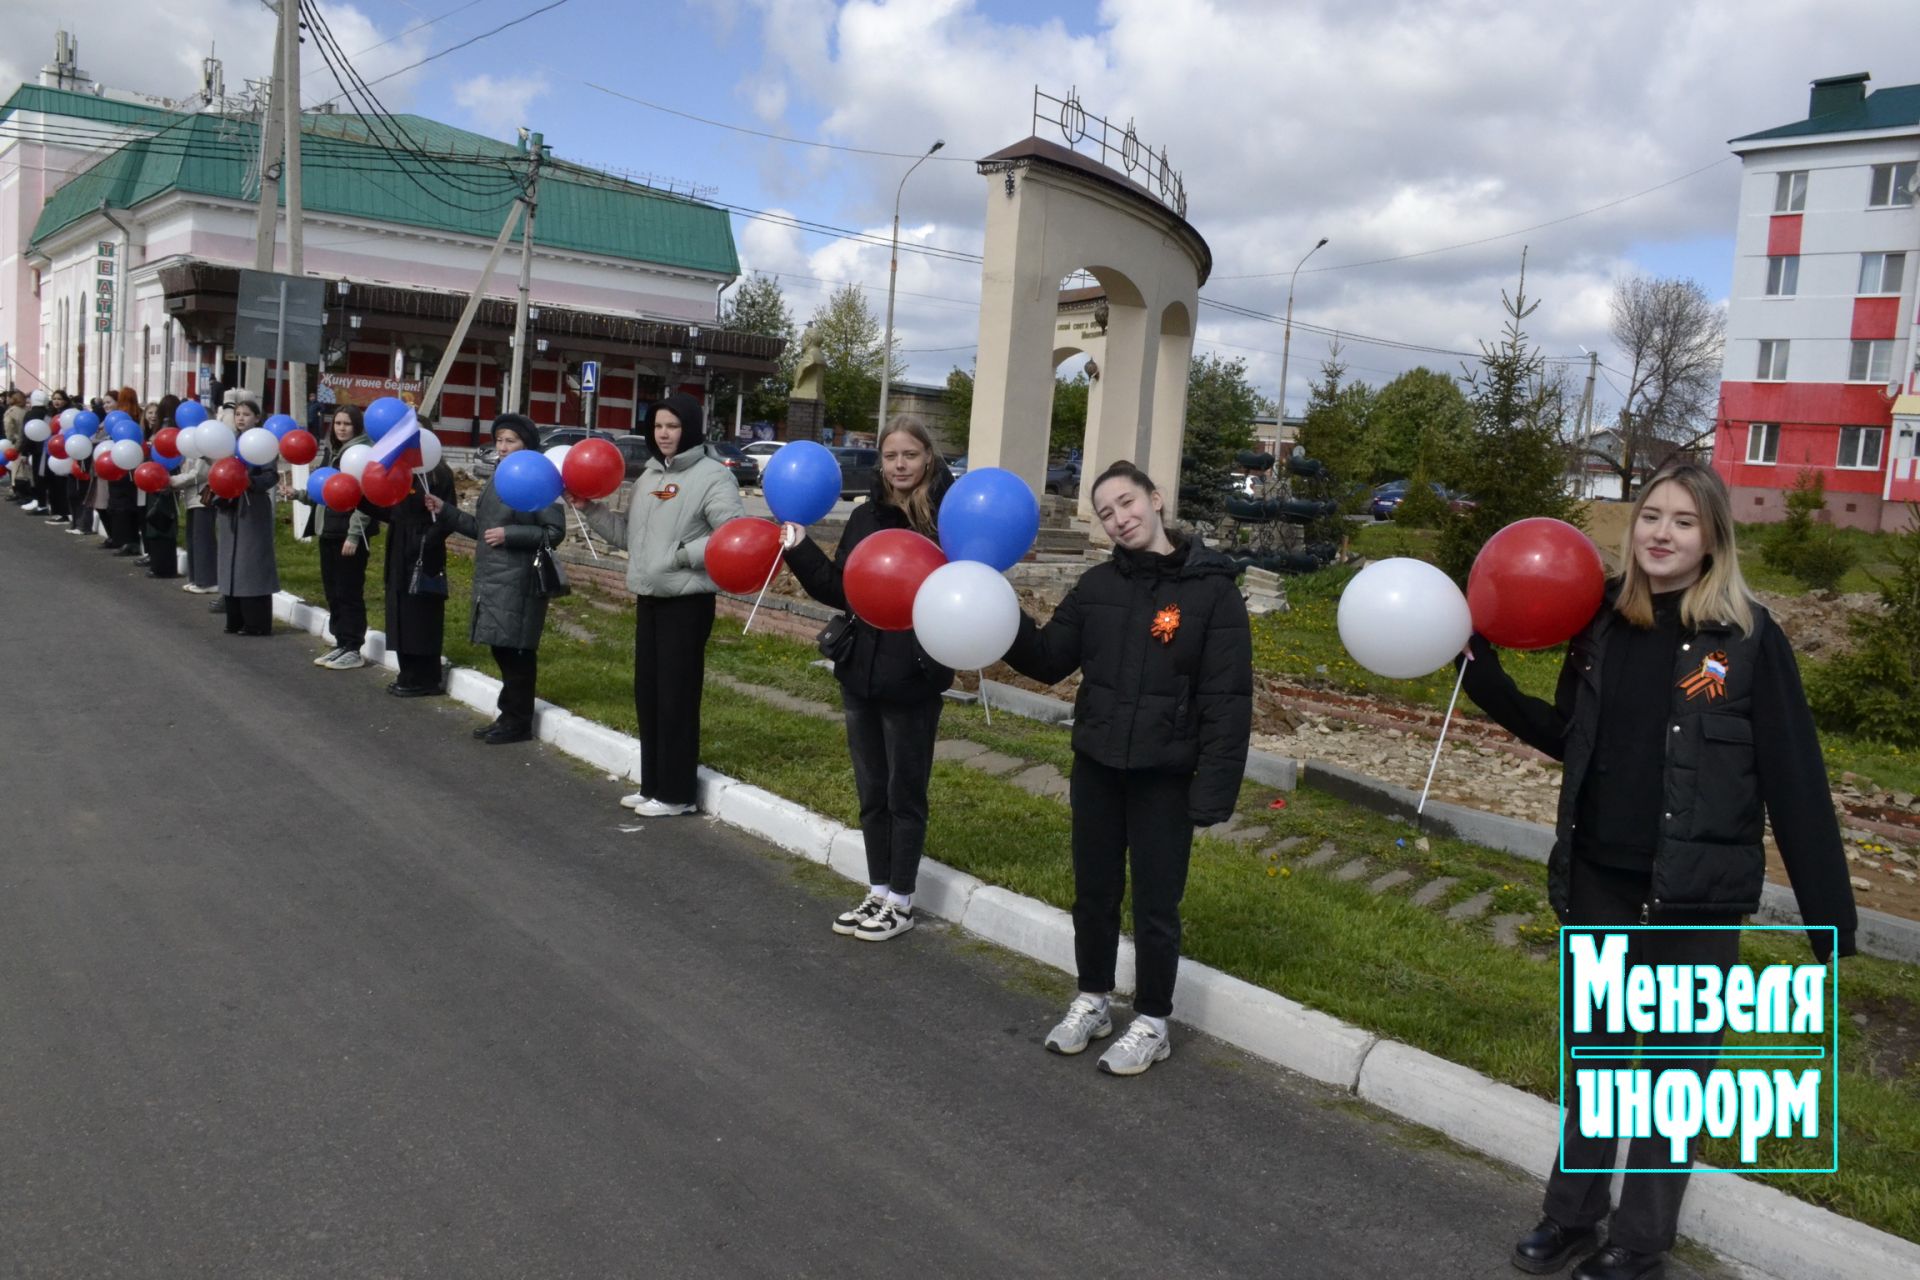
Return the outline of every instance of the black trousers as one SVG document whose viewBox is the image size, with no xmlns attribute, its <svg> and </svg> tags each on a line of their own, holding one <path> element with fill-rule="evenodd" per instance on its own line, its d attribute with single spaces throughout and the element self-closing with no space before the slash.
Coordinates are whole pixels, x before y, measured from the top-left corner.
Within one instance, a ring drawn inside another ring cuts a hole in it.
<svg viewBox="0 0 1920 1280">
<path fill-rule="evenodd" d="M 715 618 L 715 596 L 706 593 L 677 597 L 639 597 L 636 602 L 634 675 L 635 708 L 642 747 L 640 791 L 644 796 L 670 804 L 693 804 L 697 798 L 697 771 L 700 742 L 700 709 L 703 690 L 705 649 Z"/>
<path fill-rule="evenodd" d="M 53 518 L 72 518 L 72 505 L 70 501 L 70 477 L 62 477 L 49 473 L 43 480 L 42 486 L 44 490 L 43 500 L 50 509 Z"/>
<path fill-rule="evenodd" d="M 399 654 L 398 659 L 398 671 L 396 683 L 408 688 L 430 688 L 444 692 L 440 655 L 417 655 Z"/>
<path fill-rule="evenodd" d="M 917 701 L 899 702 L 865 698 L 842 688 L 846 729 L 860 809 L 860 819 L 871 885 L 883 885 L 904 896 L 914 892 L 929 819 L 928 790 L 943 698 L 938 695 Z"/>
<path fill-rule="evenodd" d="M 177 543 L 172 535 L 156 536 L 149 532 L 142 538 L 142 548 L 149 560 L 148 569 L 155 578 L 173 578 L 178 576 Z"/>
<path fill-rule="evenodd" d="M 136 509 L 108 510 L 101 513 L 102 521 L 109 545 L 117 547 L 130 547 L 140 541 L 140 522 L 141 512 Z"/>
<path fill-rule="evenodd" d="M 1597 1225 L 1607 1218 L 1618 1139 L 1586 1137 L 1579 1133 L 1580 1095 L 1574 1066 L 1625 1068 L 1636 1065 L 1626 1060 L 1569 1060 L 1562 1160 L 1549 1174 L 1544 1203 L 1545 1214 L 1566 1227 Z M 1663 1252 L 1672 1248 L 1688 1173 L 1625 1173 L 1619 1205 L 1613 1211 L 1608 1241 L 1639 1252 Z M 1652 893 L 1649 876 L 1600 866 L 1576 857 L 1572 862 L 1567 927 L 1637 925 Z M 1626 965 L 1684 965 L 1728 967 L 1738 962 L 1740 933 L 1679 930 L 1630 934 Z M 1713 1067 L 1723 1032 L 1646 1036 L 1644 1046 L 1697 1046 L 1703 1051 L 1697 1059 L 1642 1059 L 1638 1065 L 1659 1069 L 1691 1069 L 1702 1076 Z M 1690 1143 L 1685 1161 L 1673 1163 L 1667 1138 L 1654 1135 L 1630 1140 L 1628 1169 L 1688 1168 L 1695 1152 Z M 1736 925 L 1739 918 L 1724 914 L 1666 911 L 1647 920 L 1652 925 Z M 1568 1047 L 1631 1046 L 1638 1037 L 1629 1029 L 1614 1035 L 1602 1029 L 1578 1035 L 1567 1027 Z M 1571 1008 L 1573 993 L 1563 988 L 1563 1007 Z M 1609 1172 L 1566 1173 L 1565 1167 Z"/>
<path fill-rule="evenodd" d="M 538 650 L 530 648 L 526 649 L 492 646 L 491 651 L 502 677 L 502 689 L 497 701 L 498 719 L 502 725 L 516 729 L 530 727 L 533 719 L 538 665 Z"/>
<path fill-rule="evenodd" d="M 188 564 L 189 577 L 192 584 L 199 587 L 217 587 L 217 543 L 215 515 L 212 509 L 203 506 L 190 509 L 186 513 Z"/>
<path fill-rule="evenodd" d="M 1187 804 L 1192 775 L 1113 769 L 1076 752 L 1070 786 L 1075 901 L 1072 909 L 1079 990 L 1101 994 L 1113 990 L 1129 854 L 1131 858 L 1136 972 L 1135 1010 L 1139 1013 L 1160 1018 L 1170 1017 L 1181 939 L 1179 905 L 1184 895 L 1193 835 Z"/>
<path fill-rule="evenodd" d="M 366 547 L 356 540 L 355 555 L 343 555 L 344 538 L 321 538 L 319 542 L 323 592 L 329 612 L 330 628 L 338 646 L 357 651 L 364 645 L 367 628 L 367 611 L 365 601 L 365 582 L 369 557 Z"/>
<path fill-rule="evenodd" d="M 231 633 L 242 633 L 254 635 L 269 635 L 272 629 L 272 597 L 267 595 L 242 597 L 232 596 L 223 597 L 226 609 L 226 632 Z"/>
</svg>

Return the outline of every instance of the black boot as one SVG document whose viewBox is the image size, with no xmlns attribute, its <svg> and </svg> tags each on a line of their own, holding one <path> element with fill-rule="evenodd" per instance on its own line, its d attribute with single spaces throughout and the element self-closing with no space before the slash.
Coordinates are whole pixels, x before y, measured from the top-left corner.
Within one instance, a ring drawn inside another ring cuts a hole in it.
<svg viewBox="0 0 1920 1280">
<path fill-rule="evenodd" d="M 483 741 L 489 745 L 502 745 L 529 741 L 534 737 L 531 722 L 514 722 L 503 719 L 484 736 Z"/>
<path fill-rule="evenodd" d="M 1596 1227 L 1571 1228 L 1562 1226 L 1550 1218 L 1543 1217 L 1539 1224 L 1516 1243 L 1511 1260 L 1515 1267 L 1533 1274 L 1549 1274 L 1561 1270 L 1576 1253 L 1591 1248 L 1599 1242 Z"/>
<path fill-rule="evenodd" d="M 476 739 L 485 739 L 497 729 L 503 721 L 497 716 L 494 720 L 473 730 L 472 737 Z"/>
<path fill-rule="evenodd" d="M 1665 1255 L 1659 1252 L 1643 1253 L 1612 1244 L 1583 1260 L 1572 1272 L 1573 1280 L 1661 1280 L 1665 1273 Z"/>
</svg>

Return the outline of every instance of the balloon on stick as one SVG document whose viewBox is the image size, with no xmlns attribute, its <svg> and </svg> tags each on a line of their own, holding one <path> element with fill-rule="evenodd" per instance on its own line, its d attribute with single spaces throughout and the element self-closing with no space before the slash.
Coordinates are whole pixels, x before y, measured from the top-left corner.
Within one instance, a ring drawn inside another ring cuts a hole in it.
<svg viewBox="0 0 1920 1280">
<path fill-rule="evenodd" d="M 802 440 L 784 445 L 763 467 L 762 491 L 776 519 L 803 525 L 812 524 L 826 515 L 840 498 L 842 481 L 838 460 L 828 449 L 816 443 Z"/>
<path fill-rule="evenodd" d="M 79 435 L 60 437 L 65 455 L 77 461 L 85 461 L 95 450 L 95 443 L 90 437 Z M 107 446 L 103 442 L 102 449 Z"/>
<path fill-rule="evenodd" d="M 291 415 L 276 413 L 268 417 L 260 424 L 262 428 L 274 435 L 276 439 L 284 438 L 289 432 L 299 429 L 299 423 Z"/>
<path fill-rule="evenodd" d="M 197 458 L 201 456 L 197 439 L 197 428 L 188 427 L 179 429 L 179 433 L 175 438 L 175 447 L 180 456 L 184 458 Z"/>
<path fill-rule="evenodd" d="M 146 493 L 155 494 L 162 492 L 168 487 L 168 475 L 165 467 L 157 461 L 147 461 L 139 464 L 133 472 L 133 480 L 137 488 Z"/>
<path fill-rule="evenodd" d="M 69 432 L 91 436 L 96 433 L 101 425 L 101 418 L 90 411 L 78 411 L 74 415 Z"/>
<path fill-rule="evenodd" d="M 1585 534 L 1570 524 L 1545 516 L 1514 521 L 1489 538 L 1477 555 L 1470 571 L 1466 596 L 1474 630 L 1499 647 L 1523 650 L 1547 648 L 1564 642 L 1580 631 L 1599 609 L 1605 589 L 1605 569 L 1598 550 Z"/>
<path fill-rule="evenodd" d="M 368 459 L 358 479 L 362 493 L 367 501 L 381 507 L 392 507 L 406 498 L 412 486 L 412 472 L 405 467 L 390 470 L 378 462 Z"/>
<path fill-rule="evenodd" d="M 168 426 L 155 431 L 150 443 L 152 452 L 156 458 L 171 456 L 176 457 L 180 456 L 178 438 L 181 433 L 179 428 Z"/>
<path fill-rule="evenodd" d="M 493 482 L 496 493 L 509 508 L 524 513 L 540 511 L 558 499 L 563 489 L 561 473 L 544 455 L 521 449 L 501 460 L 494 473 Z"/>
<path fill-rule="evenodd" d="M 121 439 L 113 442 L 110 452 L 114 466 L 122 471 L 130 472 L 137 468 L 145 459 L 145 450 L 139 441 Z"/>
<path fill-rule="evenodd" d="M 418 444 L 422 460 L 420 470 L 431 471 L 439 465 L 443 456 L 443 445 L 435 433 L 422 426 L 418 433 Z"/>
<path fill-rule="evenodd" d="M 50 458 L 65 459 L 71 456 L 69 447 L 71 442 L 70 438 L 66 436 L 52 436 L 47 442 L 46 452 Z"/>
<path fill-rule="evenodd" d="M 562 470 L 564 484 L 564 466 L 566 458 L 570 455 L 572 445 L 560 444 L 547 447 L 541 452 L 556 468 Z"/>
<path fill-rule="evenodd" d="M 391 396 L 378 398 L 368 405 L 363 417 L 364 427 L 369 440 L 377 442 L 393 427 L 405 419 L 411 412 L 409 406 L 401 399 Z"/>
<path fill-rule="evenodd" d="M 1376 674 L 1397 680 L 1422 677 L 1448 664 L 1463 650 L 1473 626 L 1464 596 L 1450 578 L 1436 566 L 1411 558 L 1399 557 L 1378 561 L 1362 569 L 1344 588 L 1337 609 L 1337 628 L 1343 644 L 1356 662 Z"/>
<path fill-rule="evenodd" d="M 1002 574 L 980 561 L 952 561 L 929 574 L 916 595 L 913 607 L 913 631 L 922 648 L 938 663 L 957 670 L 980 670 L 1004 657 L 1018 633 L 1020 613 L 1015 590 Z"/>
<path fill-rule="evenodd" d="M 325 478 L 320 498 L 330 510 L 339 513 L 350 512 L 358 506 L 362 496 L 361 484 L 353 476 L 340 471 Z"/>
<path fill-rule="evenodd" d="M 842 581 L 847 602 L 852 611 L 869 625 L 884 631 L 906 631 L 913 627 L 915 596 L 929 576 L 948 561 L 938 546 L 926 537 L 907 529 L 885 529 L 861 540 L 847 559 Z"/>
<path fill-rule="evenodd" d="M 616 491 L 625 477 L 625 461 L 618 448 L 610 441 L 594 437 L 582 441 L 576 446 L 556 446 L 569 451 L 559 463 L 563 480 L 568 492 L 584 500 L 601 500 Z"/>
<path fill-rule="evenodd" d="M 206 421 L 210 415 L 203 404 L 196 400 L 188 400 L 180 403 L 176 408 L 174 414 L 175 425 L 183 430 L 197 427 Z"/>
<path fill-rule="evenodd" d="M 109 438 L 115 441 L 142 441 L 144 433 L 137 422 L 128 413 L 116 410 L 106 416 L 103 423 L 107 427 Z"/>
<path fill-rule="evenodd" d="M 75 463 L 70 459 L 62 457 L 53 457 L 49 456 L 46 463 L 49 472 L 55 475 L 65 477 L 73 474 L 75 469 Z"/>
<path fill-rule="evenodd" d="M 237 442 L 238 455 L 251 465 L 260 466 L 273 462 L 279 456 L 279 439 L 265 427 L 253 427 L 242 433 Z"/>
<path fill-rule="evenodd" d="M 232 457 L 237 449 L 237 437 L 232 427 L 222 422 L 208 421 L 196 429 L 195 437 L 201 456 L 211 461 Z"/>
<path fill-rule="evenodd" d="M 751 517 L 738 517 L 723 524 L 708 537 L 704 565 L 708 575 L 722 590 L 740 595 L 759 590 L 770 577 L 770 568 L 778 565 L 781 554 L 779 525 L 767 520 Z"/>
<path fill-rule="evenodd" d="M 970 470 L 955 483 L 942 501 L 938 521 L 941 548 L 950 560 L 970 560 L 984 563 L 998 571 L 1005 571 L 1021 560 L 1031 548 L 1039 530 L 1039 503 L 1025 481 L 1001 467 Z"/>
</svg>

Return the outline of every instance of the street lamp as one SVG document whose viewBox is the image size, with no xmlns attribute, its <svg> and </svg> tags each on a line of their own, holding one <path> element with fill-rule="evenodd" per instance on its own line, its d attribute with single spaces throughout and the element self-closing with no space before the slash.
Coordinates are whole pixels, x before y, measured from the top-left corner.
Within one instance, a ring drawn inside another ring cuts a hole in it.
<svg viewBox="0 0 1920 1280">
<path fill-rule="evenodd" d="M 1328 238 L 1322 237 L 1302 258 L 1294 269 L 1290 280 L 1283 339 L 1282 368 L 1279 387 L 1276 428 L 1276 440 L 1284 434 L 1284 426 L 1291 333 L 1291 321 L 1294 297 L 1294 284 L 1300 269 L 1308 258 L 1328 243 Z"/>
<path fill-rule="evenodd" d="M 906 180 L 920 164 L 944 147 L 944 139 L 937 139 L 928 150 L 910 166 L 897 188 L 892 231 L 892 241 L 884 348 L 884 358 L 876 433 L 884 431 L 890 391 L 895 298 L 898 262 L 898 242 L 900 218 L 900 204 Z"/>
</svg>

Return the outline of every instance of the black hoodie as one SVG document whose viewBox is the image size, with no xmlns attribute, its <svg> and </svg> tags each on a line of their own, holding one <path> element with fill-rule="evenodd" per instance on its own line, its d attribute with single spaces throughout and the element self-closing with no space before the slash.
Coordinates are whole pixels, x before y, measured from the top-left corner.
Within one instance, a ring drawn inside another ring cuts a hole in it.
<svg viewBox="0 0 1920 1280">
<path fill-rule="evenodd" d="M 696 454 L 706 443 L 704 432 L 704 413 L 698 401 L 685 394 L 676 393 L 648 408 L 644 429 L 645 446 L 656 459 L 661 457 L 654 436 L 654 427 L 659 413 L 664 409 L 672 412 L 682 424 L 682 436 L 676 453 L 683 455 Z"/>
</svg>

